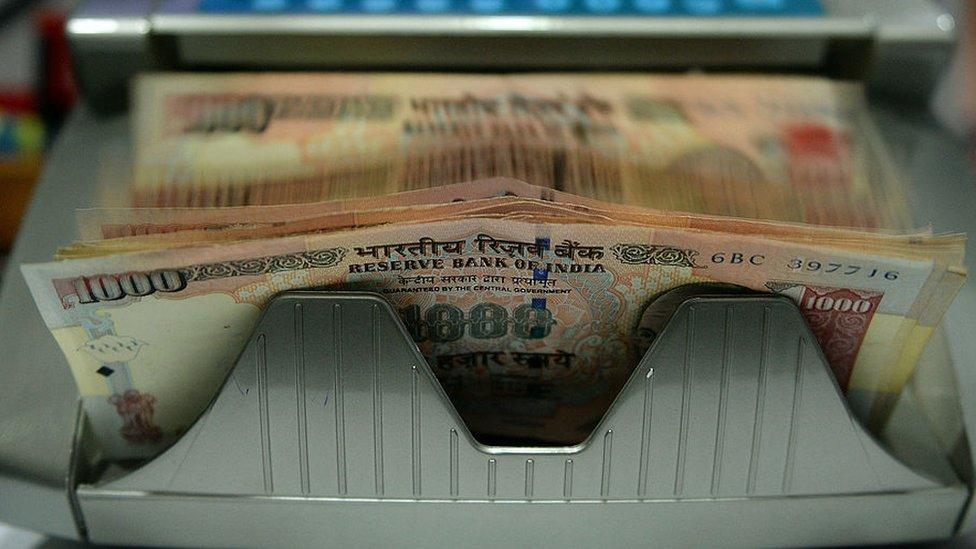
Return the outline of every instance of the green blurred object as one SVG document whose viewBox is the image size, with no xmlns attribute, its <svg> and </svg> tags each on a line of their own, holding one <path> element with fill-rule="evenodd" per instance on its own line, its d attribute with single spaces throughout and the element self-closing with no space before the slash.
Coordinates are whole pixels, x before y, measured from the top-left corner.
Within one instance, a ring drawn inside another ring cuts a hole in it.
<svg viewBox="0 0 976 549">
<path fill-rule="evenodd" d="M 7 250 L 12 243 L 42 166 L 45 138 L 45 128 L 37 114 L 29 110 L 4 108 L 4 97 L 0 94 L 0 201 L 3 205 L 0 209 L 0 250 Z"/>
</svg>

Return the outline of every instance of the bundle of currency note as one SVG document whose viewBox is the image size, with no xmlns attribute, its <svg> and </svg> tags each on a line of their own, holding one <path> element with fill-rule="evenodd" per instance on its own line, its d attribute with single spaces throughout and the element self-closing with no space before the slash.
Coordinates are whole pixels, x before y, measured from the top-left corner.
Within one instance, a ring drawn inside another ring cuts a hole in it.
<svg viewBox="0 0 976 549">
<path fill-rule="evenodd" d="M 902 191 L 867 119 L 860 87 L 817 78 L 742 76 L 582 74 L 457 75 L 437 74 L 247 74 L 151 74 L 138 79 L 135 96 L 135 185 L 130 189 L 110 189 L 105 196 L 117 206 L 229 206 L 292 203 L 373 196 L 498 176 L 514 177 L 532 184 L 604 201 L 669 210 L 851 227 L 905 229 L 911 226 Z"/>
<path fill-rule="evenodd" d="M 22 268 L 43 317 L 67 357 L 94 428 L 109 458 L 149 455 L 181 433 L 199 416 L 233 363 L 267 302 L 281 290 L 305 289 L 374 291 L 390 302 L 475 436 L 487 441 L 513 440 L 560 445 L 580 443 L 605 411 L 645 351 L 657 321 L 649 308 L 663 292 L 690 283 L 723 283 L 790 296 L 803 312 L 856 412 L 867 421 L 880 417 L 911 374 L 927 339 L 963 281 L 963 239 L 960 235 L 900 234 L 665 211 L 618 204 L 506 179 L 494 179 L 405 192 L 398 195 L 301 204 L 217 209 L 94 209 L 79 213 L 81 241 L 59 252 L 66 260 Z"/>
<path fill-rule="evenodd" d="M 556 75 L 252 74 L 161 74 L 141 76 L 134 91 L 134 168 L 131 187 L 106 187 L 102 207 L 78 211 L 78 241 L 58 251 L 59 262 L 22 268 L 45 321 L 67 357 L 90 421 L 108 459 L 150 456 L 189 428 L 222 382 L 267 302 L 280 291 L 305 288 L 372 291 L 389 300 L 475 436 L 484 441 L 564 445 L 582 442 L 613 399 L 690 283 L 724 291 L 758 290 L 789 295 L 803 312 L 856 413 L 869 424 L 879 424 L 913 370 L 923 346 L 964 279 L 962 236 L 912 232 L 903 191 L 866 116 L 860 88 L 821 79 L 746 76 L 577 74 Z"/>
</svg>

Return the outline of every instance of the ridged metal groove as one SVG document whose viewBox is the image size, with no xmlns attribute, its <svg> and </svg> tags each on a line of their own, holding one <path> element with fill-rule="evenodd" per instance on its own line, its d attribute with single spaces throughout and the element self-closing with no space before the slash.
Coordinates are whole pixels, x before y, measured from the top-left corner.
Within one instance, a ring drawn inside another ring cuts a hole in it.
<svg viewBox="0 0 976 549">
<path fill-rule="evenodd" d="M 421 423 L 420 402 L 419 385 L 420 371 L 415 363 L 412 367 L 411 384 L 412 382 L 411 397 L 411 438 L 412 480 L 412 492 L 415 497 L 419 497 L 421 493 Z"/>
<path fill-rule="evenodd" d="M 681 388 L 681 414 L 679 422 L 679 437 L 675 469 L 674 496 L 681 496 L 684 490 L 685 468 L 687 452 L 691 403 L 692 376 L 694 339 L 695 307 L 689 307 L 686 324 L 683 371 L 683 376 Z"/>
<path fill-rule="evenodd" d="M 307 400 L 303 311 L 302 303 L 296 303 L 294 308 L 295 352 L 295 372 L 299 454 L 300 489 L 303 495 L 311 494 L 309 461 L 307 415 Z"/>
<path fill-rule="evenodd" d="M 603 438 L 603 456 L 601 472 L 601 497 L 605 498 L 609 496 L 610 488 L 610 482 L 612 455 L 612 447 L 613 429 L 608 429 Z"/>
<path fill-rule="evenodd" d="M 492 458 L 487 461 L 487 495 L 491 498 L 495 497 L 497 492 L 497 459 Z"/>
<path fill-rule="evenodd" d="M 347 480 L 345 434 L 345 426 L 342 373 L 343 367 L 342 338 L 342 306 L 336 303 L 333 307 L 333 352 L 335 365 L 334 370 L 334 386 L 335 426 L 337 465 L 337 490 L 340 495 L 345 495 L 347 491 Z"/>
<path fill-rule="evenodd" d="M 782 487 L 783 493 L 788 494 L 792 491 L 797 441 L 799 434 L 799 423 L 800 419 L 804 373 L 803 365 L 805 345 L 803 338 L 798 338 L 793 398 L 787 448 Z"/>
<path fill-rule="evenodd" d="M 373 422 L 374 466 L 374 487 L 376 495 L 384 495 L 384 461 L 383 438 L 383 427 L 382 422 L 383 414 L 381 384 L 380 353 L 381 345 L 380 312 L 378 305 L 373 305 L 371 309 L 372 321 L 372 369 L 373 391 Z"/>
<path fill-rule="evenodd" d="M 450 452 L 449 461 L 449 471 L 450 493 L 451 497 L 457 497 L 459 492 L 458 448 L 458 434 L 455 429 L 451 429 L 449 439 L 449 448 Z"/>
<path fill-rule="evenodd" d="M 768 306 L 763 308 L 759 375 L 757 382 L 757 394 L 755 404 L 753 422 L 751 451 L 747 479 L 746 494 L 750 495 L 755 493 L 757 483 L 762 433 L 767 387 L 768 370 L 770 361 L 770 335 L 771 311 Z"/>
<path fill-rule="evenodd" d="M 573 484 L 573 465 L 574 463 L 572 459 L 566 459 L 564 467 L 563 494 L 564 499 L 568 500 L 572 498 Z"/>
<path fill-rule="evenodd" d="M 644 377 L 643 412 L 642 419 L 641 444 L 639 462 L 637 491 L 639 496 L 645 495 L 647 490 L 647 485 L 649 470 L 649 457 L 651 441 L 652 403 L 653 393 L 654 369 L 650 367 Z"/>
<path fill-rule="evenodd" d="M 258 397 L 260 433 L 262 460 L 263 484 L 265 494 L 272 494 L 274 490 L 271 451 L 269 398 L 268 391 L 267 368 L 266 335 L 262 333 L 257 336 L 254 355 L 256 363 L 256 381 Z"/>
<path fill-rule="evenodd" d="M 721 481 L 722 465 L 724 457 L 724 448 L 727 422 L 728 396 L 732 375 L 732 363 L 734 309 L 731 305 L 726 307 L 724 334 L 724 340 L 718 415 L 716 429 L 711 488 L 711 494 L 715 495 L 719 492 Z"/>
</svg>

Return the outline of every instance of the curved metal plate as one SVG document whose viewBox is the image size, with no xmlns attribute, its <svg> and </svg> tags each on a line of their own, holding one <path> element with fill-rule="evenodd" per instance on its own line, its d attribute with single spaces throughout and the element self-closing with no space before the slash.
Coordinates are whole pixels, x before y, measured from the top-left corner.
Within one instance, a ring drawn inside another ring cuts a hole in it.
<svg viewBox="0 0 976 549">
<path fill-rule="evenodd" d="M 875 493 L 939 487 L 891 458 L 853 419 L 815 341 L 795 306 L 784 297 L 699 297 L 683 304 L 643 359 L 602 421 L 582 446 L 562 449 L 483 447 L 472 438 L 393 310 L 378 295 L 295 292 L 274 299 L 214 403 L 180 442 L 144 467 L 101 488 L 111 491 L 194 494 L 480 500 L 630 500 Z"/>
</svg>

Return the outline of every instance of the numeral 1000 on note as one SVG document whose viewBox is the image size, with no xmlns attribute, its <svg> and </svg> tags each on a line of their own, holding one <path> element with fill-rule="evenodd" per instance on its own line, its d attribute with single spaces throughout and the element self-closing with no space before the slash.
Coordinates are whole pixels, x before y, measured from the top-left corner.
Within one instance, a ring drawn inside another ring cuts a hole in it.
<svg viewBox="0 0 976 549">
<path fill-rule="evenodd" d="M 148 273 L 142 272 L 133 272 L 116 275 L 101 275 L 89 277 L 78 277 L 71 282 L 78 297 L 79 303 L 84 304 L 119 300 L 125 297 L 143 297 L 157 292 L 177 292 L 185 288 L 187 284 L 186 279 L 181 272 L 173 270 L 161 270 Z"/>
<path fill-rule="evenodd" d="M 455 305 L 444 303 L 439 303 L 428 307 L 424 312 L 419 305 L 412 305 L 400 310 L 406 329 L 416 342 L 428 341 L 438 343 L 455 341 L 463 337 L 466 331 L 470 337 L 478 339 L 493 339 L 506 336 L 511 331 L 519 339 L 540 339 L 550 335 L 551 327 L 556 323 L 551 312 L 543 306 L 539 307 L 532 304 L 524 304 L 517 307 L 510 313 L 505 307 L 491 303 L 483 303 L 473 306 L 467 313 Z"/>
</svg>

